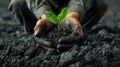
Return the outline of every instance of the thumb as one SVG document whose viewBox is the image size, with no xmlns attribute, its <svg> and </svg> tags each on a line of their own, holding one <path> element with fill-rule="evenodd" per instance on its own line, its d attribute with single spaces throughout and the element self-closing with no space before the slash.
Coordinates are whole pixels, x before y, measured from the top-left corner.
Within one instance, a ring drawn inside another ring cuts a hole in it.
<svg viewBox="0 0 120 67">
<path fill-rule="evenodd" d="M 38 35 L 39 32 L 40 34 L 40 27 L 39 26 L 35 26 L 34 29 L 34 34 L 33 34 L 36 38 Z"/>
</svg>

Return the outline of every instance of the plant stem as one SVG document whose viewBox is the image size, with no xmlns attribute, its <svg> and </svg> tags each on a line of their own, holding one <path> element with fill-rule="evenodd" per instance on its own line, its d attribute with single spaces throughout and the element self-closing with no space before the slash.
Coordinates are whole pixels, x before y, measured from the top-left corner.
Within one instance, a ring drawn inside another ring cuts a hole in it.
<svg viewBox="0 0 120 67">
<path fill-rule="evenodd" d="M 57 26 L 58 28 L 58 32 L 60 32 L 60 22 L 58 22 Z"/>
</svg>

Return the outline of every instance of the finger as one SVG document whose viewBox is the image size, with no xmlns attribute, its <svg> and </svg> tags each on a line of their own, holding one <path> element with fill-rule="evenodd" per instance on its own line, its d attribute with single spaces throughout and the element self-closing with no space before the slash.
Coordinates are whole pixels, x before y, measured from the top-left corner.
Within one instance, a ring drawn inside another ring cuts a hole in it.
<svg viewBox="0 0 120 67">
<path fill-rule="evenodd" d="M 37 37 L 39 31 L 39 27 L 37 26 L 35 26 L 34 31 L 34 36 Z"/>
<path fill-rule="evenodd" d="M 42 27 L 38 27 L 40 26 L 34 28 L 34 34 L 32 34 L 36 37 L 40 37 L 42 33 Z"/>
<path fill-rule="evenodd" d="M 40 20 L 38 20 L 34 28 L 34 36 L 38 37 L 41 32 L 42 28 L 44 25 L 44 23 Z"/>
<path fill-rule="evenodd" d="M 58 43 L 63 44 L 68 44 L 75 43 L 79 41 L 80 41 L 80 37 L 78 36 L 65 36 L 67 37 L 63 37 L 58 40 Z"/>
<path fill-rule="evenodd" d="M 46 49 L 55 48 L 54 44 L 50 41 L 48 41 L 44 39 L 35 37 L 36 41 L 38 42 L 40 46 Z"/>
<path fill-rule="evenodd" d="M 57 47 L 57 52 L 60 53 L 65 51 L 69 49 L 74 45 L 72 44 L 58 44 Z"/>
</svg>

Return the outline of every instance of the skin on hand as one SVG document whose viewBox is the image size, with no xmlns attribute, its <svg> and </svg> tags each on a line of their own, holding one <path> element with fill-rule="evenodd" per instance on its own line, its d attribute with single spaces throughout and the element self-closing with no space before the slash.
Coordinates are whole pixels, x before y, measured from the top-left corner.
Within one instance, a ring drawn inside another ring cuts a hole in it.
<svg viewBox="0 0 120 67">
<path fill-rule="evenodd" d="M 46 30 L 50 28 L 51 26 L 52 28 L 52 25 L 47 19 L 45 15 L 43 15 L 42 14 L 41 19 L 38 20 L 34 28 L 34 36 L 38 37 L 37 36 L 40 32 L 41 34 L 42 27 L 45 27 Z"/>
<path fill-rule="evenodd" d="M 83 37 L 84 36 L 81 24 L 80 25 L 79 16 L 80 18 L 79 13 L 75 12 L 71 12 L 67 15 L 66 20 L 72 21 L 70 22 L 65 22 L 66 25 L 71 24 L 71 23 L 75 25 L 74 26 L 73 29 L 78 33 L 80 37 Z"/>
</svg>

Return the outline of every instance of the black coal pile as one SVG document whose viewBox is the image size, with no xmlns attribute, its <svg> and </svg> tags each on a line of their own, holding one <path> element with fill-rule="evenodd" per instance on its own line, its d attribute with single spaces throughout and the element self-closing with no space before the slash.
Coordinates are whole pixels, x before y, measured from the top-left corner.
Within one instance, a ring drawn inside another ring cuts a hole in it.
<svg viewBox="0 0 120 67">
<path fill-rule="evenodd" d="M 24 33 L 22 26 L 18 25 L 20 24 L 13 25 L 5 24 L 1 24 L 0 27 L 0 66 L 3 67 L 119 67 L 120 65 L 120 34 L 118 33 L 112 32 L 114 33 L 107 31 L 109 30 L 103 29 L 100 30 L 96 33 L 88 33 L 90 34 L 86 33 L 85 36 L 85 40 L 78 44 L 74 44 L 71 48 L 61 53 L 57 53 L 53 51 L 49 54 L 47 54 L 48 51 L 40 46 L 41 45 L 37 42 L 36 41 L 34 37 L 30 35 Z"/>
<path fill-rule="evenodd" d="M 0 67 L 120 67 L 120 17 L 120 13 L 118 5 L 119 5 L 119 0 L 114 0 L 116 1 L 110 0 L 106 0 L 107 3 L 108 1 L 110 8 L 111 6 L 117 11 L 108 10 L 108 12 L 107 16 L 102 18 L 101 21 L 90 30 L 88 31 L 84 29 L 85 36 L 83 40 L 81 42 L 72 44 L 69 49 L 62 51 L 64 52 L 58 53 L 57 53 L 56 49 L 47 48 L 46 49 L 42 47 L 42 45 L 31 35 L 26 34 L 23 29 L 22 26 L 17 23 L 13 18 L 7 9 L 8 3 L 9 0 L 3 1 L 5 0 L 0 0 Z M 54 33 L 56 30 L 55 31 L 50 33 L 48 40 L 52 40 L 53 43 L 56 44 L 56 40 L 60 37 L 56 38 L 58 36 L 57 33 Z M 67 33 L 63 33 L 65 34 L 59 35 L 62 36 Z"/>
</svg>

